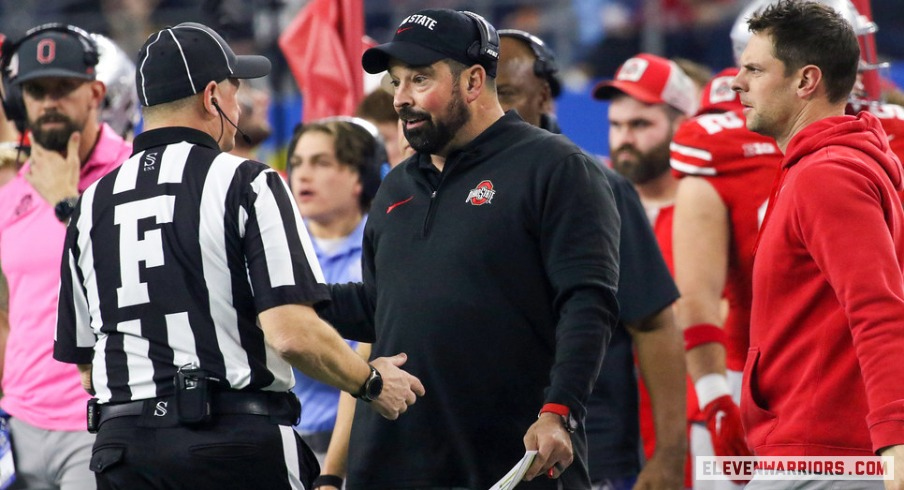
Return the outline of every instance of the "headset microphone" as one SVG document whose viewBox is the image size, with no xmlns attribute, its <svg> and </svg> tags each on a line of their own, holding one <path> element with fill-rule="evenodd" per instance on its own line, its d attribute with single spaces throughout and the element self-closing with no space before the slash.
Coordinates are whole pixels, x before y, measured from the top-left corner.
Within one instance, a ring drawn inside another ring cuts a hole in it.
<svg viewBox="0 0 904 490">
<path fill-rule="evenodd" d="M 225 114 L 218 104 L 217 99 L 211 99 L 211 102 L 222 118 L 224 118 L 228 123 L 234 127 L 241 136 L 243 140 L 246 144 L 251 145 L 251 138 L 247 135 L 232 121 Z"/>
</svg>

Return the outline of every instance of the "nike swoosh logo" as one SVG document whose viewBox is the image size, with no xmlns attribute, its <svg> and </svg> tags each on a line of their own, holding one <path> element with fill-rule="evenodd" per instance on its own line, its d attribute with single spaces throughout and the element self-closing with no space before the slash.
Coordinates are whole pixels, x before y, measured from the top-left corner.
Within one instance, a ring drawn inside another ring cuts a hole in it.
<svg viewBox="0 0 904 490">
<path fill-rule="evenodd" d="M 399 28 L 396 33 L 397 35 L 413 28 L 413 26 L 408 27 L 400 28 Z"/>
<path fill-rule="evenodd" d="M 413 196 L 411 196 L 411 197 L 395 203 L 387 207 L 386 214 L 388 214 L 396 208 L 409 202 L 413 200 Z"/>
</svg>

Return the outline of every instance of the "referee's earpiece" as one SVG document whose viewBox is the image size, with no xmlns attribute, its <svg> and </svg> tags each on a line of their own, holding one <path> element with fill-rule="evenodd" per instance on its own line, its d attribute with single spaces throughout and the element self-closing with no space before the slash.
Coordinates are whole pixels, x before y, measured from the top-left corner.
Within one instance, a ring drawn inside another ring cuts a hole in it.
<svg viewBox="0 0 904 490">
<path fill-rule="evenodd" d="M 244 133 L 237 125 L 237 124 L 230 119 L 223 111 L 220 107 L 218 103 L 216 98 L 211 97 L 210 102 L 214 106 L 216 110 L 223 119 L 236 129 L 237 132 L 241 137 L 244 142 L 249 145 L 251 144 L 251 140 L 249 136 Z M 221 131 L 222 129 L 222 119 L 221 121 Z"/>
</svg>

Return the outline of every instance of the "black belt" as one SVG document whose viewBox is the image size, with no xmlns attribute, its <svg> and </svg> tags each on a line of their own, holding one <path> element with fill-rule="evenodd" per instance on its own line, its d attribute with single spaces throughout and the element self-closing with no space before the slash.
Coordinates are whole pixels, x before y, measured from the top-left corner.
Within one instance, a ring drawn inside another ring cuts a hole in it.
<svg viewBox="0 0 904 490">
<path fill-rule="evenodd" d="M 292 416 L 292 406 L 298 403 L 293 393 L 271 393 L 261 392 L 253 393 L 231 392 L 215 392 L 212 397 L 211 408 L 211 413 L 220 415 L 231 414 L 259 415 L 283 418 L 288 415 L 291 420 Z M 154 415 L 155 411 L 159 414 L 159 407 L 162 402 L 164 408 L 175 410 L 175 396 L 170 396 L 116 404 L 105 404 L 99 405 L 99 425 L 111 419 L 129 416 Z M 293 417 L 297 420 L 297 411 Z M 295 400 L 288 400 L 290 396 Z"/>
</svg>

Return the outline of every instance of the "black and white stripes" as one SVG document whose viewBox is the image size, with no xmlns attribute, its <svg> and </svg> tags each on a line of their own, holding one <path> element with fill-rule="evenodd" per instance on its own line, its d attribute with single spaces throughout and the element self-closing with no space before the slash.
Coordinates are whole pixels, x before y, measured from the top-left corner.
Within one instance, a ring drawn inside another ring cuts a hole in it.
<svg viewBox="0 0 904 490">
<path fill-rule="evenodd" d="M 135 138 L 136 154 L 85 192 L 68 228 L 63 266 L 55 356 L 60 361 L 94 365 L 93 382 L 101 403 L 151 398 L 172 394 L 172 378 L 178 367 L 193 362 L 227 380 L 231 387 L 285 391 L 293 384 L 290 366 L 269 349 L 255 320 L 258 312 L 283 304 L 316 302 L 326 298 L 324 281 L 308 236 L 283 179 L 267 166 L 219 152 L 210 136 L 184 128 L 152 131 Z"/>
</svg>

